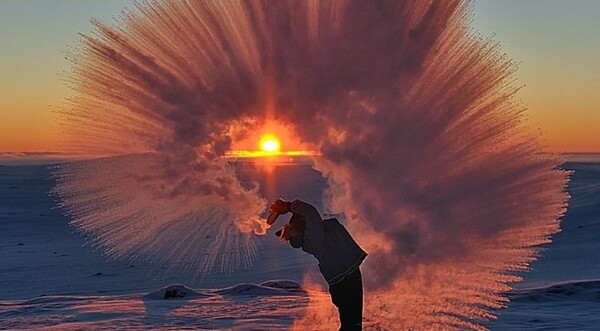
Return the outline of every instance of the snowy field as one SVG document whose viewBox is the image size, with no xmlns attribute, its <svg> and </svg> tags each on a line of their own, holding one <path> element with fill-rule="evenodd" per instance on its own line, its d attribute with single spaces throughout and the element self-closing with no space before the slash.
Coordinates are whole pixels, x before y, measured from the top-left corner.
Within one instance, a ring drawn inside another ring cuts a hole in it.
<svg viewBox="0 0 600 331">
<path fill-rule="evenodd" d="M 270 234 L 263 239 L 263 248 L 254 267 L 233 273 L 214 273 L 198 280 L 191 271 L 183 270 L 179 273 L 161 271 L 161 267 L 142 261 L 108 260 L 97 250 L 87 245 L 84 236 L 73 231 L 48 192 L 54 184 L 49 167 L 44 165 L 0 167 L 0 329 L 72 330 L 105 329 L 149 329 L 320 330 L 335 330 L 337 316 L 312 257 L 293 250 Z M 542 257 L 509 296 L 511 300 L 508 308 L 501 310 L 499 319 L 486 325 L 492 330 L 598 330 L 600 323 L 600 201 L 600 162 L 565 163 L 565 168 L 575 170 L 569 188 L 572 198 L 569 210 L 562 223 L 562 230 L 547 247 Z M 273 171 L 277 190 L 266 193 L 267 199 L 299 197 L 318 206 L 326 181 L 308 166 L 288 166 L 276 167 Z M 365 315 L 365 329 L 375 329 L 369 323 L 369 317 Z M 284 178 L 294 178 L 298 184 L 292 184 Z M 323 324 L 324 317 L 330 317 L 329 322 Z M 310 324 L 318 319 L 322 325 Z"/>
</svg>

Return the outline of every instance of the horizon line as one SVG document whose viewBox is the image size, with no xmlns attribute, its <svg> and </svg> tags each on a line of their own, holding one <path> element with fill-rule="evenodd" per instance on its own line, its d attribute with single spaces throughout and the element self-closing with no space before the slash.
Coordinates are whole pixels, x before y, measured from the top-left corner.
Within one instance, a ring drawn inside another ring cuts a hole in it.
<svg viewBox="0 0 600 331">
<path fill-rule="evenodd" d="M 0 165 L 25 165 L 48 164 L 59 163 L 67 161 L 76 161 L 90 159 L 102 158 L 107 156 L 77 154 L 54 151 L 0 151 Z M 237 160 L 250 159 L 266 159 L 271 158 L 280 160 L 286 157 L 318 157 L 322 155 L 317 151 L 281 151 L 277 152 L 249 151 L 246 150 L 242 151 L 230 151 L 221 156 L 225 159 Z M 565 157 L 565 162 L 600 162 L 600 151 L 592 152 L 543 152 L 543 154 L 553 154 Z"/>
</svg>

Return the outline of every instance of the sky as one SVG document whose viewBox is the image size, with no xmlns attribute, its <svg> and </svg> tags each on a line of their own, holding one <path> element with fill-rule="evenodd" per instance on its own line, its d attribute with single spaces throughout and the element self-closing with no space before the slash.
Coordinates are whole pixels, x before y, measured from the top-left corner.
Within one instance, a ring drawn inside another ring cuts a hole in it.
<svg viewBox="0 0 600 331">
<path fill-rule="evenodd" d="M 546 150 L 557 152 L 600 152 L 600 59 L 600 1 L 592 0 L 526 0 L 476 0 L 472 26 L 485 37 L 494 35 L 494 39 L 502 44 L 502 49 L 519 64 L 518 84 L 524 86 L 517 95 L 528 108 L 529 124 L 540 129 L 541 140 Z M 63 58 L 70 47 L 76 44 L 78 32 L 88 34 L 92 31 L 90 17 L 110 22 L 113 17 L 117 17 L 124 7 L 132 7 L 131 0 L 49 0 L 45 1 L 23 0 L 0 0 L 0 152 L 34 152 L 57 151 L 58 129 L 52 111 L 61 106 L 70 92 L 64 81 L 64 74 L 69 68 L 69 62 Z"/>
</svg>

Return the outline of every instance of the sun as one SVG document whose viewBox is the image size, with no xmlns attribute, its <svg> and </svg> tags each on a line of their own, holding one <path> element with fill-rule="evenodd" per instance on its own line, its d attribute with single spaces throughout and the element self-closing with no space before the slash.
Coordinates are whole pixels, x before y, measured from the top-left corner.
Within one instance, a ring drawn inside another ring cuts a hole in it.
<svg viewBox="0 0 600 331">
<path fill-rule="evenodd" d="M 265 152 L 273 153 L 279 151 L 280 149 L 280 143 L 278 139 L 278 138 L 273 135 L 269 134 L 262 136 L 259 143 L 261 149 Z"/>
</svg>

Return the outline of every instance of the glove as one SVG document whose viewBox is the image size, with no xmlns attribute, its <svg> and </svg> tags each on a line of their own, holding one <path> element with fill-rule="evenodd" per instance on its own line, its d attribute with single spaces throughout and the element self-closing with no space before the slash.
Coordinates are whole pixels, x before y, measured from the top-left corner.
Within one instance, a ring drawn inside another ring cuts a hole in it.
<svg viewBox="0 0 600 331">
<path fill-rule="evenodd" d="M 271 225 L 275 222 L 277 218 L 280 214 L 284 214 L 289 212 L 291 207 L 291 202 L 287 201 L 282 200 L 284 199 L 279 198 L 272 203 L 270 207 L 270 213 L 267 219 L 267 224 Z"/>
</svg>

